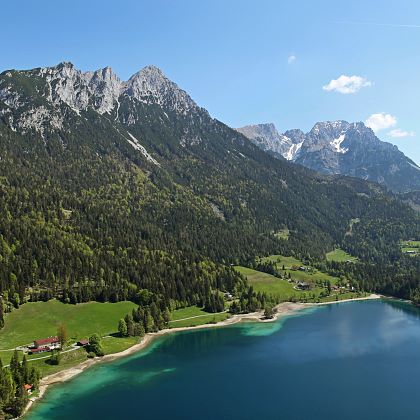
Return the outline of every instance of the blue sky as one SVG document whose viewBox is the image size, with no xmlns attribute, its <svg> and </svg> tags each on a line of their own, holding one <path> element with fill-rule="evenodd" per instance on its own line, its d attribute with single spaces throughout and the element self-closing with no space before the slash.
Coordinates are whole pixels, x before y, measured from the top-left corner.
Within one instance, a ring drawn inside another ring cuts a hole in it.
<svg viewBox="0 0 420 420">
<path fill-rule="evenodd" d="M 340 119 L 351 121 L 365 121 L 373 114 L 378 114 L 372 120 L 380 138 L 392 142 L 420 164 L 420 2 L 416 0 L 354 0 L 350 1 L 330 0 L 227 0 L 79 1 L 30 1 L 16 0 L 2 4 L 0 34 L 3 41 L 0 57 L 0 70 L 12 68 L 22 69 L 56 64 L 61 61 L 70 61 L 83 70 L 92 70 L 109 65 L 124 80 L 147 64 L 157 65 L 215 117 L 234 127 L 253 123 L 274 122 L 280 131 L 292 128 L 310 129 L 316 121 Z M 357 76 L 352 79 L 342 78 L 335 82 L 341 76 Z M 339 93 L 351 90 L 355 93 Z"/>
</svg>

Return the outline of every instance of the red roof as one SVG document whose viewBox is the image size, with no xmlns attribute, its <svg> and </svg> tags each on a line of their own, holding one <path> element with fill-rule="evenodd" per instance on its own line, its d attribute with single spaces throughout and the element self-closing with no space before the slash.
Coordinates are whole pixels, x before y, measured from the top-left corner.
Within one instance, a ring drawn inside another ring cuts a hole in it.
<svg viewBox="0 0 420 420">
<path fill-rule="evenodd" d="M 32 385 L 26 384 L 25 383 L 24 388 L 26 391 L 27 391 L 31 389 L 32 389 Z"/>
<path fill-rule="evenodd" d="M 87 339 L 82 339 L 78 341 L 79 344 L 83 346 L 89 344 L 89 340 Z"/>
<path fill-rule="evenodd" d="M 39 346 L 49 344 L 55 343 L 59 342 L 59 338 L 57 337 L 51 337 L 47 338 L 38 340 L 35 340 L 34 343 L 35 346 Z"/>
</svg>

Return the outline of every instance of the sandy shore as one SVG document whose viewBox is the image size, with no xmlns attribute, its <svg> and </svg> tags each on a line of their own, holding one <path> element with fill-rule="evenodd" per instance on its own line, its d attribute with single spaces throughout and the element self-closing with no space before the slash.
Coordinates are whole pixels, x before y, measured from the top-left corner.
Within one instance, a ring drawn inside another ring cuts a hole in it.
<svg viewBox="0 0 420 420">
<path fill-rule="evenodd" d="M 156 338 L 168 334 L 188 330 L 202 329 L 220 327 L 234 324 L 246 321 L 269 322 L 273 322 L 281 318 L 292 315 L 306 308 L 322 305 L 336 304 L 361 300 L 378 299 L 382 297 L 376 294 L 372 294 L 366 297 L 319 303 L 300 303 L 284 302 L 276 306 L 277 311 L 272 319 L 265 319 L 262 311 L 246 314 L 234 315 L 223 321 L 213 324 L 206 324 L 193 327 L 181 327 L 162 330 L 156 333 L 149 333 L 145 335 L 139 343 L 121 352 L 110 354 L 100 358 L 89 359 L 83 362 L 78 365 L 47 376 L 41 379 L 39 387 L 39 394 L 35 397 L 31 397 L 28 404 L 25 409 L 23 415 L 27 412 L 37 400 L 41 399 L 50 385 L 67 381 L 86 370 L 94 364 L 107 362 L 131 355 L 147 347 Z"/>
</svg>

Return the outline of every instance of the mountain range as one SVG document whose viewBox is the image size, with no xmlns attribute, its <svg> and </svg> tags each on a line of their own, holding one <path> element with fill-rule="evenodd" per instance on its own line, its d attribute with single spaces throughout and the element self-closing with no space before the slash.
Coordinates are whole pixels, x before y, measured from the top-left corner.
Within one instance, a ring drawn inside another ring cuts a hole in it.
<svg viewBox="0 0 420 420">
<path fill-rule="evenodd" d="M 324 260 L 326 252 L 339 245 L 367 263 L 394 261 L 401 257 L 399 242 L 404 238 L 418 236 L 420 228 L 417 215 L 406 204 L 377 184 L 354 178 L 321 174 L 281 158 L 277 159 L 259 148 L 244 135 L 213 118 L 155 66 L 147 66 L 124 82 L 109 68 L 84 73 L 65 61 L 56 66 L 26 70 L 7 70 L 0 74 L 0 278 L 0 293 L 19 294 L 23 300 L 28 289 L 34 299 L 56 297 L 70 302 L 130 299 L 150 303 L 149 292 L 163 297 L 165 308 L 173 301 L 183 304 L 203 304 L 215 290 L 233 290 L 245 280 L 230 268 L 230 264 L 245 263 L 260 255 L 278 254 L 298 256 L 305 259 Z M 347 128 L 344 141 L 336 141 L 346 124 L 339 122 L 329 135 L 336 149 L 343 150 L 349 146 L 347 137 L 358 128 Z M 297 155 L 306 148 L 303 132 L 289 132 L 290 154 Z M 287 241 L 276 234 L 285 229 L 290 232 Z"/>
<path fill-rule="evenodd" d="M 289 160 L 325 174 L 338 174 L 356 177 L 379 183 L 396 192 L 406 192 L 420 190 L 420 167 L 400 151 L 395 145 L 379 140 L 373 131 L 362 122 L 350 123 L 343 121 L 317 122 L 307 134 L 298 129 L 290 130 L 280 134 L 272 123 L 246 126 L 237 130 L 249 138 L 257 146 L 276 157 Z"/>
</svg>

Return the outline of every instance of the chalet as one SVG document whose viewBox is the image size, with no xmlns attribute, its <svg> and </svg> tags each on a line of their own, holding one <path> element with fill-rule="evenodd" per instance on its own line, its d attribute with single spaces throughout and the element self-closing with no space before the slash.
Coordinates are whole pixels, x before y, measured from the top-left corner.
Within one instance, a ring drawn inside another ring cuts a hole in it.
<svg viewBox="0 0 420 420">
<path fill-rule="evenodd" d="M 310 284 L 306 282 L 302 281 L 299 281 L 297 284 L 297 288 L 300 290 L 309 290 L 310 288 Z"/>
<path fill-rule="evenodd" d="M 234 299 L 233 298 L 233 295 L 231 293 L 227 292 L 224 294 L 225 299 L 230 300 Z"/>
<path fill-rule="evenodd" d="M 53 349 L 60 348 L 61 346 L 59 338 L 55 336 L 56 337 L 49 337 L 44 339 L 36 340 L 34 341 L 33 348 L 35 349 L 39 349 L 46 348 Z"/>
<path fill-rule="evenodd" d="M 33 386 L 29 384 L 25 384 L 24 386 L 24 390 L 29 393 L 33 392 L 32 391 Z"/>
<path fill-rule="evenodd" d="M 89 344 L 89 340 L 87 339 L 82 339 L 78 341 L 77 344 L 79 346 L 87 346 Z"/>
</svg>

